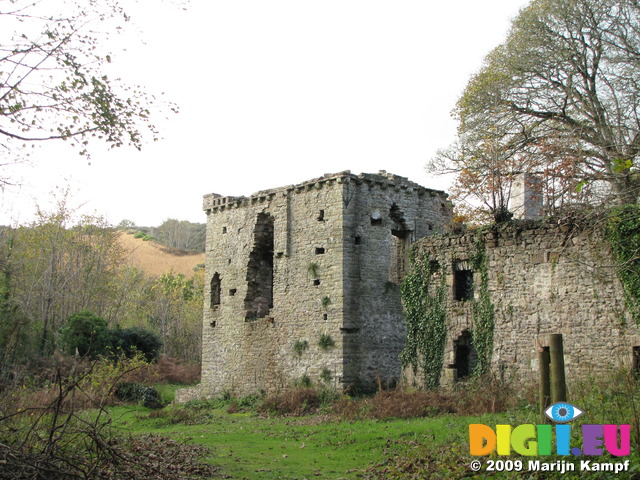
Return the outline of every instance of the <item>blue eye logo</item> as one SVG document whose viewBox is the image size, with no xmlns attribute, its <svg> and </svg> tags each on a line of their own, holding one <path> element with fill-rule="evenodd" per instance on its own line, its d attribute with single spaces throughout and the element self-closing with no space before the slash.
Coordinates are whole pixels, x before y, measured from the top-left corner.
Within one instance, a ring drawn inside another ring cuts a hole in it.
<svg viewBox="0 0 640 480">
<path fill-rule="evenodd" d="M 570 404 L 565 402 L 560 402 L 555 404 L 548 407 L 544 412 L 547 417 L 554 422 L 559 423 L 564 423 L 569 422 L 577 418 L 584 413 L 581 409 Z"/>
</svg>

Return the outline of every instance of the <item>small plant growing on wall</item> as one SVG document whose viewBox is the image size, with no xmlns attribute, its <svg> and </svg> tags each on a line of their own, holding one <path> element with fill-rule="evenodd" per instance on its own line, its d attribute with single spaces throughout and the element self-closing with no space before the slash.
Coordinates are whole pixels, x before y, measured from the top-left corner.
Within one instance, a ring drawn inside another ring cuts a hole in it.
<svg viewBox="0 0 640 480">
<path fill-rule="evenodd" d="M 325 367 L 321 370 L 320 379 L 327 383 L 330 383 L 332 379 L 332 374 L 331 370 Z"/>
<path fill-rule="evenodd" d="M 295 354 L 299 359 L 302 355 L 309 347 L 308 341 L 304 340 L 299 340 L 294 343 L 293 348 Z"/>
<path fill-rule="evenodd" d="M 310 377 L 308 375 L 304 374 L 297 382 L 298 386 L 304 387 L 308 388 L 312 386 L 312 382 Z"/>
<path fill-rule="evenodd" d="M 319 337 L 318 345 L 321 349 L 326 351 L 335 346 L 335 342 L 330 335 L 326 334 L 321 334 L 320 339 Z"/>
<path fill-rule="evenodd" d="M 311 277 L 316 278 L 318 277 L 319 267 L 318 263 L 313 262 L 308 264 L 307 269 L 308 272 Z"/>
<path fill-rule="evenodd" d="M 328 296 L 324 296 L 321 301 L 322 307 L 326 310 L 331 303 L 331 300 Z"/>
</svg>

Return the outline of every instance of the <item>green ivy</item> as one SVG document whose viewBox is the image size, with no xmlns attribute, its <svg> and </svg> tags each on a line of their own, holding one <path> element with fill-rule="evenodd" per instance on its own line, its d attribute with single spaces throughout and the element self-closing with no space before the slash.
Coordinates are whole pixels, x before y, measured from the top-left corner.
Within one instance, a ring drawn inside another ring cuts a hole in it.
<svg viewBox="0 0 640 480">
<path fill-rule="evenodd" d="M 401 358 L 403 367 L 412 366 L 415 375 L 420 367 L 424 376 L 424 384 L 426 389 L 433 389 L 439 387 L 441 371 L 443 366 L 446 335 L 446 311 L 447 303 L 446 288 L 444 272 L 442 272 L 440 284 L 432 296 L 429 290 L 430 279 L 436 264 L 429 261 L 428 255 L 424 254 L 418 259 L 412 254 L 410 270 L 404 278 L 401 285 L 401 291 L 407 327 L 407 340 Z"/>
<path fill-rule="evenodd" d="M 477 353 L 477 362 L 472 373 L 476 377 L 485 374 L 489 369 L 493 348 L 493 339 L 495 323 L 495 309 L 490 297 L 488 286 L 488 260 L 482 235 L 478 235 L 478 239 L 476 242 L 476 251 L 471 260 L 473 271 L 480 273 L 480 283 L 478 291 L 478 298 L 473 300 L 472 310 L 473 322 L 472 339 L 473 345 Z"/>
<path fill-rule="evenodd" d="M 640 205 L 625 205 L 612 209 L 609 217 L 606 230 L 612 249 L 614 260 L 616 264 L 618 277 L 624 288 L 625 303 L 636 324 L 640 326 Z"/>
</svg>

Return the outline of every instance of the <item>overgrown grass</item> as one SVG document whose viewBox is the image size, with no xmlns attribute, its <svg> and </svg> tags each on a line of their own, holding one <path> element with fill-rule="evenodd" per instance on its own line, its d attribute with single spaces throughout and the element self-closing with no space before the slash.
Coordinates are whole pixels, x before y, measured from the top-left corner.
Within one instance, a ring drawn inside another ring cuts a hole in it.
<svg viewBox="0 0 640 480">
<path fill-rule="evenodd" d="M 152 433 L 207 446 L 213 454 L 207 460 L 219 467 L 222 476 L 239 479 L 298 479 L 305 478 L 390 480 L 398 479 L 524 478 L 593 479 L 610 478 L 610 472 L 521 472 L 490 473 L 486 471 L 487 461 L 500 459 L 523 460 L 525 467 L 529 458 L 520 456 L 479 458 L 485 466 L 481 472 L 473 473 L 468 465 L 478 458 L 469 456 L 468 424 L 481 423 L 494 428 L 498 424 L 520 425 L 526 423 L 537 424 L 541 422 L 535 397 L 530 392 L 535 388 L 520 389 L 489 379 L 452 390 L 436 392 L 382 391 L 371 397 L 353 398 L 325 394 L 321 389 L 299 388 L 264 398 L 200 400 L 183 406 L 173 406 L 154 412 L 139 408 L 135 411 L 116 410 L 125 414 L 117 424 L 123 431 L 135 434 Z M 587 413 L 573 423 L 572 445 L 581 445 L 580 426 L 584 423 L 633 424 L 631 471 L 618 474 L 617 479 L 639 478 L 640 458 L 638 454 L 637 411 L 640 406 L 640 395 L 635 377 L 621 372 L 607 377 L 607 384 L 590 379 L 572 384 L 569 389 L 570 401 Z M 576 462 L 585 457 L 535 457 L 543 462 Z M 627 459 L 605 455 L 589 459 L 600 462 L 621 462 Z"/>
<path fill-rule="evenodd" d="M 450 417 L 442 416 L 436 418 L 382 421 L 378 420 L 342 420 L 326 415 L 317 415 L 294 417 L 266 417 L 253 413 L 228 413 L 224 405 L 218 403 L 217 408 L 192 409 L 183 407 L 168 407 L 165 411 L 151 412 L 140 407 L 133 411 L 118 406 L 113 413 L 121 417 L 117 424 L 122 432 L 136 434 L 152 434 L 168 436 L 177 441 L 190 441 L 209 447 L 212 454 L 207 460 L 221 469 L 221 475 L 239 479 L 300 479 L 304 478 L 343 479 L 362 478 L 367 467 L 379 464 L 382 459 L 407 455 L 416 447 L 423 444 L 463 443 L 469 419 L 455 416 Z M 484 417 L 477 417 L 472 421 L 484 421 Z"/>
<path fill-rule="evenodd" d="M 249 479 L 299 479 L 303 478 L 384 480 L 391 479 L 441 479 L 486 478 L 489 474 L 484 470 L 476 474 L 468 468 L 473 458 L 468 453 L 468 424 L 481 423 L 493 428 L 498 424 L 520 425 L 541 423 L 533 388 L 522 388 L 487 377 L 452 389 L 430 392 L 400 390 L 381 390 L 372 397 L 350 398 L 322 388 L 299 387 L 275 395 L 199 400 L 154 410 L 135 405 L 120 405 L 99 410 L 100 419 L 109 412 L 109 422 L 94 423 L 91 412 L 74 415 L 74 423 L 65 423 L 62 416 L 56 425 L 45 408 L 40 419 L 34 446 L 48 438 L 47 432 L 57 433 L 63 426 L 72 436 L 78 431 L 76 426 L 99 425 L 82 431 L 91 438 L 99 433 L 100 445 L 117 445 L 116 453 L 131 454 L 130 449 L 140 448 L 159 453 L 166 437 L 176 442 L 171 455 L 183 455 L 179 445 L 185 443 L 208 447 L 204 460 L 219 469 L 220 478 Z M 633 470 L 616 475 L 621 479 L 640 478 L 639 434 L 640 396 L 638 381 L 633 374 L 618 372 L 604 377 L 600 375 L 569 385 L 569 400 L 586 413 L 571 424 L 573 428 L 572 445 L 581 445 L 580 425 L 587 423 L 631 424 L 633 429 L 631 462 Z M 525 474 L 503 473 L 491 474 L 497 478 L 581 478 L 578 474 L 591 479 L 609 478 L 608 473 L 578 472 L 574 474 L 529 472 Z M 7 443 L 8 435 L 22 435 L 18 429 L 28 428 L 28 415 L 22 415 L 25 425 L 5 421 L 0 446 Z M 177 387 L 157 385 L 165 401 L 170 400 Z M 548 456 L 539 458 L 542 462 L 577 461 L 581 458 Z M 125 440 L 129 435 L 145 439 L 142 447 Z M 591 460 L 602 462 L 625 461 L 604 455 Z M 100 464 L 108 466 L 112 450 L 107 450 Z M 520 456 L 497 457 L 491 459 L 530 460 Z M 113 437 L 102 425 L 116 429 Z M 200 466 L 194 464 L 189 467 L 194 473 Z M 67 439 L 61 437 L 57 442 L 66 445 Z M 486 467 L 488 458 L 479 458 Z"/>
</svg>

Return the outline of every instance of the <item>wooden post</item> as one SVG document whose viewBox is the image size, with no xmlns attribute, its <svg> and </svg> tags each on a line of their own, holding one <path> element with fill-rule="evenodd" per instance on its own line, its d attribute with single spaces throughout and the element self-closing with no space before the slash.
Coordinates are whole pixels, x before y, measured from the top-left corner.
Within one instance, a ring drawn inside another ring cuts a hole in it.
<svg viewBox="0 0 640 480">
<path fill-rule="evenodd" d="M 555 404 L 558 402 L 567 401 L 564 363 L 562 334 L 549 334 L 550 360 L 551 392 L 551 403 Z"/>
<path fill-rule="evenodd" d="M 542 423 L 547 423 L 548 419 L 544 413 L 547 408 L 551 404 L 550 400 L 551 396 L 550 391 L 550 356 L 549 351 L 540 346 L 537 354 L 539 369 L 539 406 Z"/>
</svg>

